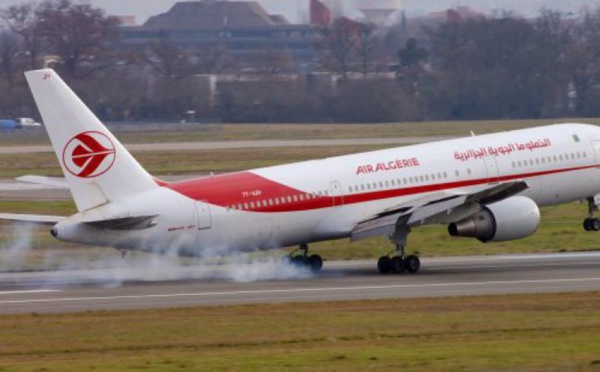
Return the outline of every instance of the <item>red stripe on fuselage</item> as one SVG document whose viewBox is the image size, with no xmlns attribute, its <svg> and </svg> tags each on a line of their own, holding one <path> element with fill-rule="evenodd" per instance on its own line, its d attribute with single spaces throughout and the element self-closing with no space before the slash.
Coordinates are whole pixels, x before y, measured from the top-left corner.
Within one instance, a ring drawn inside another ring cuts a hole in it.
<svg viewBox="0 0 600 372">
<path fill-rule="evenodd" d="M 171 189 L 197 201 L 206 201 L 207 203 L 224 207 L 229 207 L 246 204 L 245 210 L 260 212 L 282 212 L 308 210 L 333 206 L 333 198 L 324 196 L 310 195 L 306 192 L 278 183 L 250 172 L 237 172 L 228 174 L 213 176 L 170 184 L 166 186 Z M 274 203 L 279 197 L 279 204 Z M 285 197 L 285 203 L 280 199 Z M 263 205 L 265 201 L 267 205 Z"/>
<path fill-rule="evenodd" d="M 245 210 L 256 212 L 293 212 L 332 207 L 334 203 L 334 197 L 313 195 L 312 191 L 302 191 L 265 178 L 250 172 L 233 173 L 168 184 L 163 186 L 198 201 L 205 201 L 210 204 L 225 207 L 229 207 L 246 204 Z M 492 183 L 519 180 L 530 178 L 594 168 L 598 165 L 579 167 L 501 176 L 497 178 L 488 178 L 465 180 L 444 183 L 413 186 L 384 190 L 365 192 L 343 196 L 343 204 L 355 204 L 411 195 L 487 184 Z M 276 198 L 280 199 L 280 204 L 273 204 Z M 285 198 L 285 202 L 281 203 L 281 198 Z M 250 203 L 255 204 L 252 208 Z"/>
</svg>

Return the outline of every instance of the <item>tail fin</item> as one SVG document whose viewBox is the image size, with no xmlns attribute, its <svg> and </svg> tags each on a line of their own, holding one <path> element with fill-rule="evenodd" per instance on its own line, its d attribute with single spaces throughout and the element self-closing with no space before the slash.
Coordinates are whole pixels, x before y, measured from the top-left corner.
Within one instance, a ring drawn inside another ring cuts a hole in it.
<svg viewBox="0 0 600 372">
<path fill-rule="evenodd" d="M 120 200 L 141 192 L 158 187 L 155 181 L 108 130 L 52 69 L 44 69 L 25 73 L 29 85 L 67 182 L 79 211 L 83 211 L 113 201 Z"/>
</svg>

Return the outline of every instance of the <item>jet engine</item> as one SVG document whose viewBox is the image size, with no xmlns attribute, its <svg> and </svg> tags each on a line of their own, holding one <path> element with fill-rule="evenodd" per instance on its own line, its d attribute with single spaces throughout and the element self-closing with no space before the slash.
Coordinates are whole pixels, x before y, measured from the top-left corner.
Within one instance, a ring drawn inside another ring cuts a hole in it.
<svg viewBox="0 0 600 372">
<path fill-rule="evenodd" d="M 537 229 L 540 222 L 540 212 L 536 203 L 532 200 L 526 197 L 520 196 L 516 196 L 491 204 L 483 206 L 483 209 L 475 215 L 453 223 L 448 226 L 448 231 L 451 236 L 466 237 L 473 237 L 483 242 L 494 241 L 504 241 L 520 239 L 532 235 Z"/>
</svg>

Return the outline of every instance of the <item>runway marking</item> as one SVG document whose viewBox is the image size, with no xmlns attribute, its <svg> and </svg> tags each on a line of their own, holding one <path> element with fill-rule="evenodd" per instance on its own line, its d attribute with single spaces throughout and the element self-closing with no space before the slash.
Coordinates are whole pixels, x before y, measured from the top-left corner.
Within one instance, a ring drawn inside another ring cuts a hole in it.
<svg viewBox="0 0 600 372">
<path fill-rule="evenodd" d="M 45 290 L 27 290 L 7 291 L 0 291 L 0 295 L 7 295 L 24 294 L 28 294 L 45 293 L 62 292 L 62 290 L 47 290 L 43 289 Z"/>
<path fill-rule="evenodd" d="M 376 286 L 335 287 L 319 288 L 306 288 L 284 289 L 261 290 L 219 292 L 178 293 L 166 294 L 132 295 L 92 297 L 84 297 L 78 298 L 74 297 L 47 299 L 15 300 L 0 301 L 0 304 L 16 304 L 39 303 L 62 302 L 84 302 L 114 300 L 143 299 L 154 298 L 195 297 L 224 296 L 247 295 L 273 294 L 284 293 L 300 293 L 342 291 L 373 290 L 412 288 L 444 287 L 461 286 L 511 285 L 520 284 L 570 283 L 590 281 L 596 281 L 600 282 L 600 277 L 592 278 L 562 279 L 537 280 L 505 281 L 472 282 L 420 284 L 413 285 L 407 284 Z"/>
</svg>

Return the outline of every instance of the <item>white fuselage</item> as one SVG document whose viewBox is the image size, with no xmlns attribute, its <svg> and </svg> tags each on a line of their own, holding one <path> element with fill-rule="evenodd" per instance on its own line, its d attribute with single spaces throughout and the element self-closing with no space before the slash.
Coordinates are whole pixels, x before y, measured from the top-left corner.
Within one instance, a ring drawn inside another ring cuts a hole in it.
<svg viewBox="0 0 600 372">
<path fill-rule="evenodd" d="M 542 206 L 580 200 L 600 193 L 600 127 L 580 124 L 563 124 L 391 149 L 259 169 L 170 184 L 78 214 L 60 223 L 62 233 L 60 238 L 65 240 L 151 251 L 171 251 L 188 255 L 217 255 L 240 251 L 275 248 L 318 241 L 348 237 L 357 224 L 389 209 L 442 193 L 453 194 L 470 193 L 500 182 L 523 180 L 531 187 L 522 193 Z M 139 230 L 110 232 L 82 225 L 80 221 L 140 216 L 156 216 L 154 226 Z"/>
</svg>

